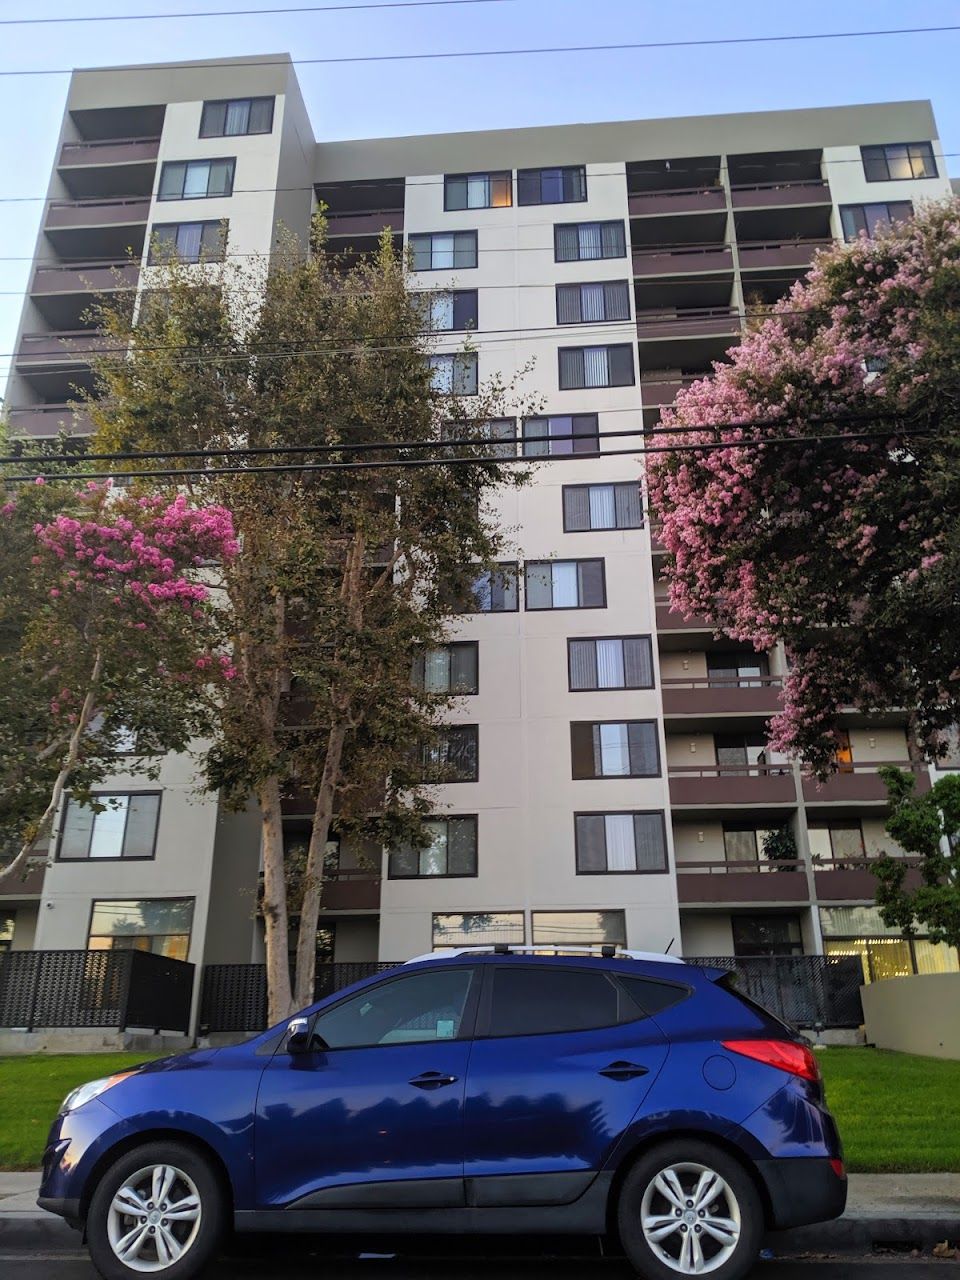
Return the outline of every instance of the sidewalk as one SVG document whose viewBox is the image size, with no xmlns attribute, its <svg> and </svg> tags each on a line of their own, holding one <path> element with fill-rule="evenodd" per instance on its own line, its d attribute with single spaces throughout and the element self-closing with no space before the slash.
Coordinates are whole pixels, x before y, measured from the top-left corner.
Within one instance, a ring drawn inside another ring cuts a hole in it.
<svg viewBox="0 0 960 1280">
<path fill-rule="evenodd" d="M 926 1250 L 946 1238 L 955 1243 L 960 1239 L 960 1174 L 941 1173 L 920 1175 L 874 1174 L 851 1174 L 847 1209 L 842 1219 L 773 1235 L 767 1243 L 776 1255 L 801 1252 L 870 1251 L 874 1246 L 911 1244 Z M 0 1249 L 39 1246 L 77 1248 L 81 1237 L 60 1219 L 37 1208 L 36 1199 L 39 1178 L 36 1173 L 0 1173 Z"/>
</svg>

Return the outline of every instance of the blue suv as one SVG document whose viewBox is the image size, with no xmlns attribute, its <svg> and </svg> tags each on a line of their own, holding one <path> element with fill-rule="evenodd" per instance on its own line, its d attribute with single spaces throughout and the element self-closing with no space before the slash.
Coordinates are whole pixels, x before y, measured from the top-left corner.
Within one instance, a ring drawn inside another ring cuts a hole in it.
<svg viewBox="0 0 960 1280">
<path fill-rule="evenodd" d="M 106 1280 L 125 1280 L 148 1273 L 176 1280 L 199 1275 L 231 1227 L 238 1232 L 593 1234 L 616 1236 L 638 1273 L 653 1280 L 706 1273 L 719 1280 L 743 1276 L 756 1258 L 764 1231 L 837 1217 L 845 1208 L 846 1182 L 838 1131 L 826 1105 L 815 1055 L 797 1034 L 737 992 L 725 971 L 605 947 L 590 954 L 547 955 L 498 948 L 442 953 L 419 959 L 333 995 L 287 1023 L 238 1046 L 187 1053 L 84 1085 L 66 1098 L 48 1137 L 39 1204 L 84 1229 L 93 1261 Z"/>
</svg>

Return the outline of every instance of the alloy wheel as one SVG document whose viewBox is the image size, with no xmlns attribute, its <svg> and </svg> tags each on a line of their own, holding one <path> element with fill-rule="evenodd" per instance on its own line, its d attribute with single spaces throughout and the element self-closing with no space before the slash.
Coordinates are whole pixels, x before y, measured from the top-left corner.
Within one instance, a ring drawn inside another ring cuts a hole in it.
<svg viewBox="0 0 960 1280">
<path fill-rule="evenodd" d="M 108 1212 L 107 1233 L 110 1245 L 117 1259 L 131 1270 L 146 1273 L 159 1273 L 177 1263 L 192 1246 L 199 1232 L 202 1214 L 202 1204 L 196 1185 L 181 1169 L 169 1164 L 153 1164 L 144 1167 L 125 1179 L 112 1198 Z"/>
<path fill-rule="evenodd" d="M 719 1269 L 735 1253 L 741 1234 L 741 1212 L 736 1196 L 726 1181 L 714 1170 L 700 1163 L 680 1162 L 665 1167 L 652 1178 L 643 1195 L 640 1210 L 642 1232 L 653 1254 L 666 1266 L 680 1275 L 706 1275 Z"/>
</svg>

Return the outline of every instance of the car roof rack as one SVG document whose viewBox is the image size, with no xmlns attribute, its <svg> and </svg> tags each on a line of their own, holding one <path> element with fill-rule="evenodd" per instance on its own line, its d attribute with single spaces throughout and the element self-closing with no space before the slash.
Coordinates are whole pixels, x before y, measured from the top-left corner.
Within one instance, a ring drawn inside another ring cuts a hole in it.
<svg viewBox="0 0 960 1280">
<path fill-rule="evenodd" d="M 686 963 L 681 957 L 668 954 L 627 949 L 614 944 L 601 944 L 588 946 L 546 945 L 516 945 L 504 943 L 474 944 L 457 947 L 443 948 L 414 957 L 403 963 L 408 964 L 445 959 L 455 956 L 482 954 L 510 955 L 514 954 L 531 955 L 583 955 L 608 959 L 612 958 L 661 963 L 680 964 Z"/>
</svg>

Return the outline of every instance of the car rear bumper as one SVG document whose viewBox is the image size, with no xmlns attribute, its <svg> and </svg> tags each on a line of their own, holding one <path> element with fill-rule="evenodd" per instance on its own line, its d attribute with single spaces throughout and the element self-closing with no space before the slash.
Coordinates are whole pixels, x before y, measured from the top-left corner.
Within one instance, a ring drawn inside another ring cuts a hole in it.
<svg viewBox="0 0 960 1280">
<path fill-rule="evenodd" d="M 847 1195 L 847 1178 L 838 1176 L 830 1159 L 822 1157 L 784 1158 L 756 1161 L 756 1168 L 765 1185 L 771 1209 L 771 1229 L 783 1229 L 825 1221 L 839 1217 L 844 1211 Z"/>
</svg>

